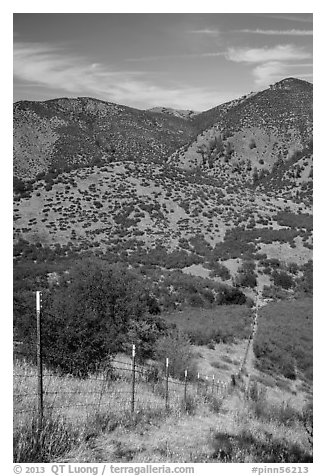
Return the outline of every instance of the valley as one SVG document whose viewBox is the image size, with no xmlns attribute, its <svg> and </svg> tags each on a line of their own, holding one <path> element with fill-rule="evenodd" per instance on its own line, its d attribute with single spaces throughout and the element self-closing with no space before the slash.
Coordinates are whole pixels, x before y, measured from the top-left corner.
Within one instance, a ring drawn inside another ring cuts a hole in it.
<svg viewBox="0 0 326 476">
<path fill-rule="evenodd" d="M 14 104 L 14 353 L 17 376 L 25 375 L 13 393 L 32 392 L 32 402 L 19 398 L 15 404 L 23 413 L 34 408 L 36 377 L 35 290 L 41 290 L 44 348 L 44 367 L 53 380 L 64 409 L 66 403 L 58 388 L 75 389 L 79 405 L 90 391 L 93 380 L 110 374 L 114 404 L 103 390 L 103 402 L 108 397 L 109 412 L 91 399 L 87 404 L 97 407 L 94 415 L 86 408 L 78 409 L 79 425 L 70 425 L 71 409 L 48 415 L 50 441 L 52 425 L 66 443 L 47 454 L 38 455 L 42 462 L 61 457 L 70 462 L 113 460 L 117 462 L 311 462 L 310 432 L 312 400 L 313 187 L 312 84 L 289 77 L 267 88 L 202 112 L 159 107 L 144 111 L 86 97 L 54 99 L 46 101 L 21 101 Z M 113 358 L 129 363 L 132 343 L 137 345 L 137 365 L 155 365 L 159 376 L 157 383 L 140 381 L 138 414 L 119 406 L 119 393 L 129 392 L 129 381 L 110 366 Z M 168 413 L 164 409 L 164 362 L 167 355 L 171 360 L 171 379 L 183 386 L 185 370 L 189 371 L 189 402 L 176 397 Z M 32 460 L 35 454 L 21 435 L 33 431 L 25 417 L 17 417 L 16 461 Z M 198 372 L 204 381 L 213 377 L 227 383 L 224 395 L 195 393 Z M 93 430 L 93 435 L 85 434 L 85 420 Z M 257 324 L 253 317 L 259 304 Z M 62 414 L 68 423 L 59 422 Z"/>
</svg>

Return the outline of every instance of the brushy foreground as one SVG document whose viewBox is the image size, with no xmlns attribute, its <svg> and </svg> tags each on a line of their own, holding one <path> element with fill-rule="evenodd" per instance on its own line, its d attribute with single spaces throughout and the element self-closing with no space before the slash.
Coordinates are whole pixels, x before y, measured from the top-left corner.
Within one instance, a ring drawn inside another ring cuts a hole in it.
<svg viewBox="0 0 326 476">
<path fill-rule="evenodd" d="M 14 430 L 14 461 L 28 463 L 61 461 L 66 462 L 249 462 L 278 462 L 287 463 L 312 462 L 312 415 L 308 408 L 297 410 L 286 404 L 271 403 L 264 388 L 255 385 L 245 389 L 240 380 L 235 387 L 230 386 L 223 392 L 200 391 L 194 386 L 189 386 L 185 402 L 182 385 L 175 385 L 178 390 L 170 391 L 169 410 L 165 410 L 164 389 L 161 383 L 138 381 L 134 414 L 130 410 L 130 382 L 121 375 L 109 383 L 106 391 L 100 393 L 101 401 L 94 391 L 96 378 L 81 379 L 65 376 L 54 376 L 47 382 L 48 398 L 52 398 L 51 405 L 47 402 L 42 428 L 33 409 L 36 405 L 36 370 L 26 363 L 15 363 L 15 375 L 26 375 L 15 380 L 14 395 L 29 394 L 15 399 Z"/>
</svg>

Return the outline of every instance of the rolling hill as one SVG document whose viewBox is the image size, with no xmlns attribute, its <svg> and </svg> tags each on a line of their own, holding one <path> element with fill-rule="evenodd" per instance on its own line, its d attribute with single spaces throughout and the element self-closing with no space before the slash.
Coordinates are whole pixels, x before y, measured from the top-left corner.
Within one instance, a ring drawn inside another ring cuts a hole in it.
<svg viewBox="0 0 326 476">
<path fill-rule="evenodd" d="M 159 112 L 141 111 L 89 98 L 59 99 L 37 103 L 24 101 L 14 105 L 14 171 L 16 178 L 14 190 L 14 239 L 16 260 L 28 256 L 37 256 L 37 246 L 60 250 L 60 254 L 92 252 L 102 256 L 115 252 L 116 259 L 135 264 L 152 262 L 157 267 L 181 269 L 188 274 L 230 284 L 249 283 L 241 272 L 243 262 L 255 261 L 259 288 L 273 285 L 273 280 L 265 269 L 264 260 L 280 260 L 285 271 L 292 262 L 302 268 L 312 257 L 312 85 L 304 81 L 288 78 L 259 93 L 254 93 L 185 119 L 163 110 Z"/>
<path fill-rule="evenodd" d="M 313 213 L 312 84 L 289 77 L 263 91 L 247 95 L 201 113 L 160 108 L 142 111 L 90 98 L 58 99 L 41 102 L 24 101 L 14 104 L 14 354 L 16 358 L 16 460 L 20 462 L 34 437 L 33 422 L 19 412 L 29 410 L 34 401 L 20 398 L 34 390 L 26 386 L 20 372 L 25 372 L 29 385 L 36 385 L 35 350 L 35 289 L 42 291 L 43 347 L 46 361 L 55 372 L 59 397 L 68 410 L 59 416 L 71 414 L 63 395 L 72 395 L 75 384 L 93 398 L 95 376 L 86 367 L 85 355 L 99 370 L 108 357 L 107 343 L 111 338 L 120 360 L 130 366 L 130 346 L 136 342 L 136 357 L 158 366 L 168 357 L 183 363 L 175 383 L 185 392 L 185 367 L 197 394 L 176 402 L 175 408 L 165 412 L 163 381 L 136 383 L 145 404 L 140 409 L 138 396 L 135 419 L 120 408 L 121 394 L 130 395 L 126 380 L 113 372 L 111 381 L 106 374 L 107 395 L 103 396 L 105 424 L 96 416 L 100 431 L 84 420 L 86 412 L 75 413 L 76 399 L 69 403 L 74 409 L 73 420 L 92 434 L 88 442 L 59 449 L 67 461 L 101 460 L 124 461 L 167 461 L 169 445 L 177 450 L 172 461 L 219 462 L 303 462 L 312 460 L 312 371 Z M 55 365 L 64 365 L 68 362 L 85 367 L 84 379 L 62 376 Z M 207 382 L 217 376 L 217 395 L 207 391 Z M 117 401 L 105 401 L 114 388 L 117 393 Z M 218 394 L 221 382 L 228 382 L 224 395 Z M 76 403 L 84 407 L 86 401 L 81 392 Z M 92 351 L 103 352 L 98 362 Z M 200 394 L 200 381 L 207 393 Z M 202 446 L 198 451 L 198 432 Z"/>
<path fill-rule="evenodd" d="M 218 176 L 222 174 L 237 176 L 240 181 L 247 180 L 252 180 L 255 170 L 262 174 L 268 174 L 273 171 L 273 165 L 281 161 L 286 162 L 294 157 L 296 153 L 305 149 L 312 139 L 312 85 L 308 82 L 292 78 L 287 78 L 260 92 L 252 93 L 197 115 L 193 117 L 193 122 L 201 132 L 193 143 L 182 147 L 170 156 L 169 162 L 185 169 L 192 169 L 198 167 L 205 170 L 209 175 Z M 308 174 L 311 166 L 311 161 L 309 161 Z"/>
<path fill-rule="evenodd" d="M 59 172 L 96 164 L 105 164 L 115 160 L 130 160 L 144 162 L 164 162 L 172 152 L 195 136 L 196 129 L 192 123 L 180 117 L 147 111 L 143 111 L 86 97 L 72 99 L 62 98 L 42 102 L 28 101 L 21 101 L 14 104 L 14 174 L 17 178 L 26 180 L 33 179 L 39 174 L 55 170 Z"/>
</svg>

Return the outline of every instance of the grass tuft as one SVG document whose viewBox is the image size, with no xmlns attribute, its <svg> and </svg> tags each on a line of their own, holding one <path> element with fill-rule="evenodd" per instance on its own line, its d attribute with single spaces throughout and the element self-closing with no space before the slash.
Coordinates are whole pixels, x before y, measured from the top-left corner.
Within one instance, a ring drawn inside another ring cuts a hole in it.
<svg viewBox="0 0 326 476">
<path fill-rule="evenodd" d="M 42 427 L 40 427 L 38 417 L 34 414 L 32 419 L 15 428 L 13 444 L 14 462 L 25 463 L 44 463 L 49 462 L 63 455 L 74 447 L 81 440 L 81 433 L 78 427 L 68 422 L 62 417 L 53 417 L 50 415 L 44 417 Z"/>
</svg>

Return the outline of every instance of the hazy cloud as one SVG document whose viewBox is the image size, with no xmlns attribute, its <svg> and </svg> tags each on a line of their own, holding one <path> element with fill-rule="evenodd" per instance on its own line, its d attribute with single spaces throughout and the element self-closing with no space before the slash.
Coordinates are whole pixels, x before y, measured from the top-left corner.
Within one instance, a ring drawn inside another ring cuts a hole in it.
<svg viewBox="0 0 326 476">
<path fill-rule="evenodd" d="M 282 76 L 286 73 L 286 64 L 276 61 L 272 61 L 256 66 L 253 70 L 253 74 L 255 78 L 255 82 L 258 86 L 262 86 L 276 81 Z"/>
<path fill-rule="evenodd" d="M 291 21 L 295 22 L 312 23 L 313 21 L 313 15 L 309 13 L 309 16 L 298 15 L 292 14 L 275 14 L 267 13 L 265 14 L 256 14 L 256 16 L 258 16 L 266 18 L 273 18 L 279 20 Z"/>
<path fill-rule="evenodd" d="M 262 48 L 229 48 L 226 54 L 226 58 L 232 61 L 236 62 L 257 63 L 269 61 L 282 61 L 306 59 L 312 56 L 302 48 L 289 44 L 287 45 L 278 45 L 274 47 L 270 48 L 266 47 Z"/>
<path fill-rule="evenodd" d="M 265 86 L 275 82 L 286 76 L 297 77 L 308 77 L 312 78 L 312 73 L 304 73 L 300 72 L 300 68 L 305 67 L 312 66 L 307 64 L 288 64 L 281 62 L 273 61 L 275 62 L 267 62 L 257 66 L 253 70 L 253 75 L 255 79 L 255 84 L 258 86 Z M 294 70 L 297 69 L 297 71 Z"/>
<path fill-rule="evenodd" d="M 30 84 L 35 83 L 53 90 L 59 90 L 75 95 L 90 95 L 106 100 L 123 104 L 133 105 L 135 107 L 146 108 L 161 105 L 184 109 L 189 107 L 196 110 L 204 110 L 231 99 L 235 92 L 226 93 L 219 95 L 214 91 L 198 87 L 192 87 L 182 84 L 173 87 L 153 84 L 148 78 L 148 74 L 143 71 L 131 71 L 115 70 L 107 65 L 86 61 L 86 59 L 69 55 L 58 48 L 44 44 L 26 43 L 17 42 L 14 47 L 14 77 L 19 80 L 26 81 Z"/>
<path fill-rule="evenodd" d="M 313 30 L 300 30 L 296 29 L 286 30 L 270 30 L 254 29 L 256 30 L 248 29 L 243 29 L 241 30 L 235 30 L 235 32 L 240 33 L 257 34 L 261 35 L 290 36 L 312 36 L 313 34 Z"/>
<path fill-rule="evenodd" d="M 251 70 L 255 80 L 255 84 L 260 87 L 265 86 L 274 82 L 289 74 L 292 76 L 299 76 L 293 73 L 293 66 L 298 68 L 311 66 L 310 62 L 301 64 L 297 62 L 311 57 L 311 54 L 307 52 L 302 48 L 290 45 L 280 45 L 270 48 L 231 48 L 227 51 L 226 58 L 235 62 L 241 62 L 249 64 L 258 64 Z M 295 63 L 290 62 L 295 61 Z"/>
<path fill-rule="evenodd" d="M 220 31 L 217 29 L 211 29 L 207 28 L 205 29 L 193 30 L 189 30 L 188 33 L 195 34 L 200 34 L 207 35 L 216 36 L 220 35 Z"/>
<path fill-rule="evenodd" d="M 226 52 L 210 52 L 208 53 L 191 53 L 187 54 L 167 55 L 149 56 L 143 57 L 129 58 L 125 59 L 125 61 L 130 62 L 141 62 L 162 61 L 172 59 L 180 59 L 185 58 L 183 59 L 197 58 L 210 57 L 221 56 L 225 56 Z"/>
</svg>

